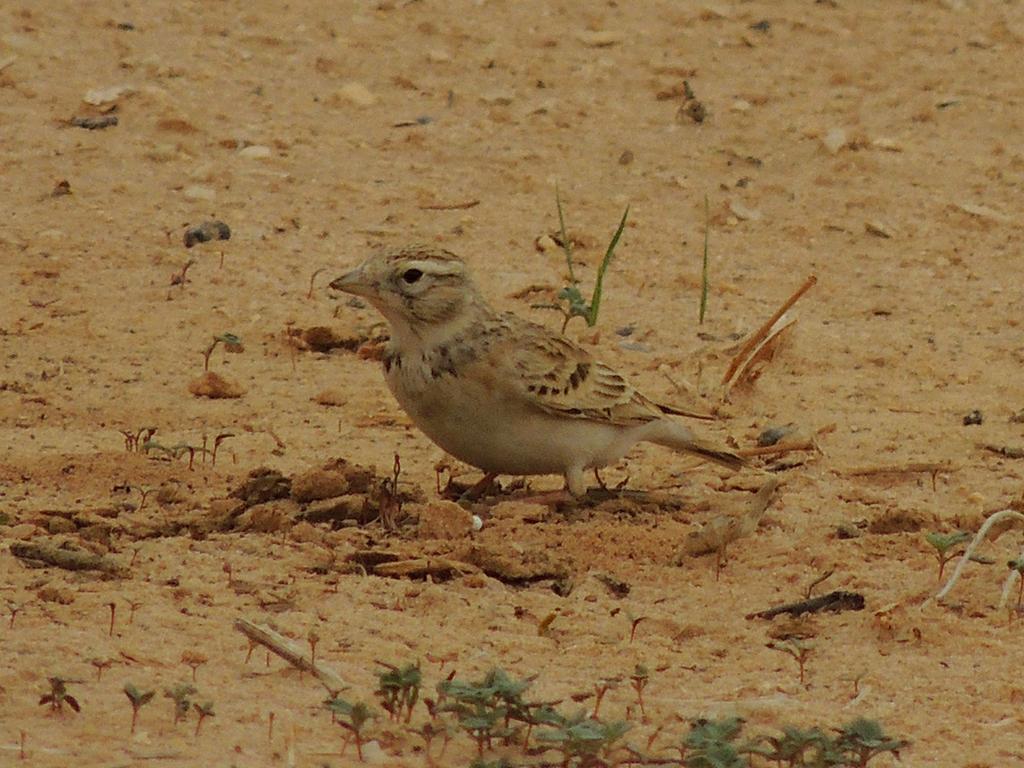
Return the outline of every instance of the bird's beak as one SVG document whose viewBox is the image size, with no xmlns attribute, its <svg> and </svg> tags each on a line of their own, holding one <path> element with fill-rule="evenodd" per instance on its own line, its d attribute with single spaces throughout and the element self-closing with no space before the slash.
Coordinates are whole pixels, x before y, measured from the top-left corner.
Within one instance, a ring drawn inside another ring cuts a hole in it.
<svg viewBox="0 0 1024 768">
<path fill-rule="evenodd" d="M 362 296 L 369 296 L 373 295 L 375 291 L 362 266 L 360 266 L 336 279 L 329 284 L 331 288 L 352 294 Z"/>
</svg>

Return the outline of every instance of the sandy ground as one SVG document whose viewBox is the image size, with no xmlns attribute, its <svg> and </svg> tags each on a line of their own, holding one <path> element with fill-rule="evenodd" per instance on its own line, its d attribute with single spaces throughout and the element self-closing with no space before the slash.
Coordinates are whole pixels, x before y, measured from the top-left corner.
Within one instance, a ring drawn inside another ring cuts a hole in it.
<svg viewBox="0 0 1024 768">
<path fill-rule="evenodd" d="M 434 2 L 35 2 L 0 9 L 0 144 L 3 190 L 0 302 L 0 608 L 0 764 L 41 766 L 350 765 L 315 680 L 258 651 L 246 665 L 247 641 L 231 627 L 237 617 L 272 622 L 303 647 L 310 630 L 321 636 L 317 656 L 351 683 L 350 698 L 372 700 L 377 661 L 422 661 L 428 689 L 453 670 L 472 678 L 494 666 L 532 676 L 537 698 L 566 699 L 641 663 L 656 671 L 646 691 L 647 719 L 630 736 L 640 744 L 663 723 L 653 751 L 667 757 L 691 716 L 742 713 L 755 731 L 787 723 L 835 726 L 863 714 L 910 741 L 904 766 L 1008 766 L 1023 760 L 1020 622 L 995 604 L 1021 536 L 1013 530 L 981 549 L 996 565 L 972 565 L 944 608 L 925 601 L 938 585 L 925 531 L 976 530 L 986 514 L 1021 502 L 1023 463 L 983 447 L 1024 447 L 1024 340 L 1019 217 L 1024 174 L 1024 11 L 1019 4 L 971 2 Z M 368 354 L 308 349 L 301 331 L 316 326 L 370 345 L 384 331 L 376 314 L 327 294 L 325 284 L 377 246 L 432 241 L 465 256 L 493 303 L 557 326 L 559 316 L 530 306 L 551 299 L 567 278 L 560 253 L 534 244 L 557 229 L 554 187 L 560 185 L 586 288 L 625 204 L 631 212 L 595 330 L 576 320 L 567 331 L 654 396 L 721 413 L 698 430 L 749 449 L 765 427 L 793 423 L 822 449 L 760 460 L 782 484 L 757 533 L 733 546 L 717 579 L 714 558 L 676 558 L 688 534 L 716 516 L 744 509 L 761 478 L 753 468 L 735 478 L 655 448 L 640 448 L 606 477 L 652 496 L 561 511 L 491 500 L 483 531 L 435 541 L 423 522 L 440 514 L 433 467 L 442 457 L 394 404 Z M 223 498 L 257 467 L 294 477 L 338 457 L 388 473 L 398 452 L 407 501 L 401 530 L 290 522 L 301 507 L 285 499 L 223 532 L 201 522 L 239 510 Z M 359 549 L 462 555 L 474 546 L 550 577 L 525 585 L 479 573 L 426 581 L 361 574 L 347 559 Z M 815 616 L 805 685 L 792 659 L 767 647 L 779 624 L 744 616 L 794 598 L 830 569 L 822 587 L 863 593 L 866 610 Z M 793 309 L 799 323 L 756 385 L 722 405 L 718 384 L 738 335 L 749 335 L 812 273 L 819 282 Z M 9 550 L 26 543 L 83 546 L 130 569 L 122 578 L 28 565 Z M 195 714 L 176 726 L 163 689 L 191 678 L 183 652 L 202 654 L 195 685 L 216 712 L 195 736 Z M 419 737 L 376 720 L 369 758 L 388 765 L 426 765 Z M 229 332 L 244 342 L 240 355 L 214 349 L 209 368 L 245 388 L 236 400 L 191 395 L 212 337 Z M 151 426 L 161 446 L 200 445 L 227 431 L 216 463 L 127 450 L 123 435 Z M 706 323 L 697 326 L 705 194 L 710 202 L 711 289 Z M 37 703 L 52 675 L 66 678 L 82 712 L 55 714 Z M 185 228 L 215 217 L 231 226 L 231 241 L 183 247 Z M 157 692 L 132 736 L 124 682 Z M 626 684 L 608 694 L 603 714 L 635 717 L 633 693 Z M 475 748 L 460 735 L 440 764 L 467 764 Z M 67 121 L 110 114 L 118 125 L 89 131 Z M 936 470 L 859 475 L 856 470 L 917 464 Z M 598 574 L 626 581 L 628 595 L 612 594 Z M 684 98 L 685 79 L 706 113 Z M 962 423 L 977 408 L 984 423 Z"/>
</svg>

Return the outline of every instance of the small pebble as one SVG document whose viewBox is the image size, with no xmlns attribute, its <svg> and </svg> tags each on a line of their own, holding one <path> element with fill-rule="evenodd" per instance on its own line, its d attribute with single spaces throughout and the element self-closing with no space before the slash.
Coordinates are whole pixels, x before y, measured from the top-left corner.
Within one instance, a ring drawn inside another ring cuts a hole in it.
<svg viewBox="0 0 1024 768">
<path fill-rule="evenodd" d="M 964 426 L 975 425 L 981 425 L 983 422 L 983 415 L 981 411 L 977 409 L 974 409 L 964 416 L 962 422 Z"/>
<path fill-rule="evenodd" d="M 85 117 L 72 117 L 69 123 L 72 127 L 77 127 L 89 130 L 100 130 L 118 125 L 118 117 L 115 115 L 101 115 L 103 116 Z"/>
<path fill-rule="evenodd" d="M 270 157 L 272 155 L 272 151 L 269 147 L 261 145 L 250 145 L 238 151 L 239 156 L 252 159 L 262 159 Z"/>
<path fill-rule="evenodd" d="M 472 515 L 472 531 L 480 531 L 483 526 L 483 521 L 481 517 L 477 515 Z"/>
<path fill-rule="evenodd" d="M 580 33 L 577 36 L 580 42 L 590 47 L 606 47 L 614 45 L 623 41 L 625 36 L 622 33 L 615 30 L 603 30 L 591 31 L 587 30 Z"/>
<path fill-rule="evenodd" d="M 186 248 L 192 248 L 195 244 L 218 240 L 229 240 L 231 236 L 231 231 L 228 225 L 221 221 L 217 220 L 207 220 L 196 226 L 188 228 L 185 232 L 183 237 L 183 241 Z"/>
<path fill-rule="evenodd" d="M 186 199 L 200 201 L 211 201 L 215 199 L 216 193 L 214 189 L 207 187 L 196 185 L 192 185 L 184 188 L 183 194 Z"/>
<path fill-rule="evenodd" d="M 338 94 L 344 99 L 358 106 L 364 107 L 368 107 L 377 103 L 378 99 L 366 86 L 358 82 L 350 82 L 341 87 Z"/>
<path fill-rule="evenodd" d="M 777 426 L 770 427 L 761 432 L 757 440 L 757 445 L 763 447 L 776 445 L 780 440 L 796 431 L 796 427 L 792 424 Z"/>
<path fill-rule="evenodd" d="M 848 144 L 846 131 L 841 128 L 831 128 L 822 139 L 822 144 L 829 153 L 835 155 Z"/>
</svg>

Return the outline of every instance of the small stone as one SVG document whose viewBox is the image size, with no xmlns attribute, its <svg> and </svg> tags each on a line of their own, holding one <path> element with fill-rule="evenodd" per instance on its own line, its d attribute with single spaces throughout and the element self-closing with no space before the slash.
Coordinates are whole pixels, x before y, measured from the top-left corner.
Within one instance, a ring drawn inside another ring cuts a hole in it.
<svg viewBox="0 0 1024 768">
<path fill-rule="evenodd" d="M 835 155 L 847 145 L 848 141 L 846 131 L 841 128 L 831 128 L 821 140 L 824 147 L 829 153 Z"/>
<path fill-rule="evenodd" d="M 623 151 L 619 157 L 618 161 L 620 165 L 627 165 L 631 164 L 634 160 L 634 153 L 628 149 Z"/>
<path fill-rule="evenodd" d="M 10 527 L 7 532 L 7 537 L 11 539 L 20 540 L 26 540 L 34 536 L 38 527 L 31 523 L 22 523 Z"/>
<path fill-rule="evenodd" d="M 378 741 L 372 740 L 362 745 L 362 761 L 369 764 L 380 765 L 391 762 L 392 758 L 383 749 Z"/>
<path fill-rule="evenodd" d="M 741 113 L 749 111 L 752 107 L 751 103 L 743 99 L 736 99 L 732 104 L 730 108 L 732 111 Z"/>
<path fill-rule="evenodd" d="M 448 501 L 437 501 L 426 504 L 418 505 L 408 505 L 407 509 L 410 513 L 417 514 L 419 519 L 418 537 L 422 539 L 456 539 L 466 537 L 473 528 L 472 516 L 469 512 L 454 502 Z"/>
<path fill-rule="evenodd" d="M 168 506 L 183 503 L 188 500 L 188 496 L 182 489 L 178 483 L 172 482 L 164 482 L 157 491 L 155 497 L 156 502 L 161 506 Z"/>
<path fill-rule="evenodd" d="M 876 149 L 893 152 L 902 152 L 903 148 L 901 144 L 895 140 L 887 137 L 878 137 L 871 142 L 871 146 Z"/>
<path fill-rule="evenodd" d="M 733 199 L 729 204 L 730 211 L 741 221 L 758 221 L 762 219 L 762 214 L 758 209 L 750 208 L 745 205 L 741 202 Z"/>
<path fill-rule="evenodd" d="M 956 206 L 962 211 L 979 218 L 992 220 L 1005 223 L 1011 221 L 1010 217 L 1003 213 L 987 206 L 968 203 Z"/>
<path fill-rule="evenodd" d="M 238 155 L 245 158 L 252 159 L 263 159 L 271 157 L 272 151 L 269 147 L 262 145 L 251 145 L 239 150 Z"/>
<path fill-rule="evenodd" d="M 75 532 L 77 528 L 73 521 L 67 518 L 56 516 L 51 516 L 47 522 L 47 528 L 50 534 L 56 535 L 61 534 L 66 534 Z"/>
<path fill-rule="evenodd" d="M 189 392 L 198 397 L 205 397 L 211 399 L 231 399 L 240 398 L 244 393 L 244 389 L 238 384 L 214 372 L 207 371 L 200 377 L 192 381 L 188 386 Z"/>
<path fill-rule="evenodd" d="M 377 103 L 378 99 L 367 87 L 358 82 L 350 82 L 341 87 L 338 93 L 344 100 L 361 107 L 367 107 L 372 106 Z"/>
<path fill-rule="evenodd" d="M 792 424 L 784 425 L 770 427 L 761 432 L 757 440 L 757 445 L 763 447 L 772 446 L 777 444 L 783 439 L 796 431 L 796 426 Z"/>
<path fill-rule="evenodd" d="M 451 54 L 444 50 L 440 49 L 432 49 L 426 54 L 429 61 L 437 63 L 449 63 L 452 59 Z"/>
<path fill-rule="evenodd" d="M 94 106 L 98 106 L 116 101 L 123 96 L 134 93 L 135 89 L 127 85 L 118 85 L 102 88 L 98 88 L 88 91 L 83 98 L 84 102 Z"/>
<path fill-rule="evenodd" d="M 578 33 L 577 37 L 580 42 L 589 47 L 608 47 L 621 42 L 625 39 L 621 32 L 614 30 L 588 30 Z"/>
<path fill-rule="evenodd" d="M 331 407 L 337 407 L 344 406 L 348 401 L 348 397 L 346 391 L 339 388 L 328 388 L 318 393 L 312 400 L 318 404 Z"/>
<path fill-rule="evenodd" d="M 37 596 L 41 601 L 68 605 L 74 602 L 75 598 L 74 592 L 70 588 L 51 585 L 46 585 L 38 590 Z"/>
<path fill-rule="evenodd" d="M 869 234 L 886 239 L 890 239 L 894 237 L 896 233 L 893 229 L 884 223 L 879 221 L 867 221 L 865 224 L 865 231 Z"/>
<path fill-rule="evenodd" d="M 862 536 L 864 532 L 854 523 L 845 521 L 838 524 L 836 528 L 836 535 L 838 539 L 843 540 L 858 538 Z"/>
<path fill-rule="evenodd" d="M 294 541 L 301 543 L 320 543 L 323 539 L 323 532 L 315 526 L 308 522 L 303 521 L 295 524 L 289 532 L 289 538 Z"/>
<path fill-rule="evenodd" d="M 145 157 L 151 161 L 163 163 L 173 161 L 178 157 L 179 151 L 176 145 L 167 143 L 160 143 L 155 145 L 145 153 Z"/>
<path fill-rule="evenodd" d="M 979 409 L 974 409 L 964 416 L 962 422 L 964 426 L 977 425 L 983 424 L 984 418 L 982 413 Z"/>
<path fill-rule="evenodd" d="M 482 518 L 477 515 L 472 515 L 472 531 L 478 531 L 482 530 L 484 524 Z"/>
<path fill-rule="evenodd" d="M 211 201 L 215 199 L 216 193 L 214 189 L 207 187 L 196 185 L 191 185 L 183 189 L 183 194 L 186 199 L 193 200 Z"/>
<path fill-rule="evenodd" d="M 350 485 L 347 476 L 342 472 L 326 468 L 317 468 L 296 476 L 292 480 L 291 495 L 293 499 L 301 503 L 316 501 L 342 496 L 350 492 Z"/>
<path fill-rule="evenodd" d="M 239 530 L 257 533 L 269 533 L 291 529 L 299 511 L 299 506 L 293 501 L 289 499 L 283 499 L 254 505 L 237 517 L 234 530 Z"/>
<path fill-rule="evenodd" d="M 546 234 L 539 237 L 535 240 L 535 247 L 539 252 L 546 253 L 551 252 L 559 248 L 559 247 L 553 238 L 549 235 Z"/>
</svg>

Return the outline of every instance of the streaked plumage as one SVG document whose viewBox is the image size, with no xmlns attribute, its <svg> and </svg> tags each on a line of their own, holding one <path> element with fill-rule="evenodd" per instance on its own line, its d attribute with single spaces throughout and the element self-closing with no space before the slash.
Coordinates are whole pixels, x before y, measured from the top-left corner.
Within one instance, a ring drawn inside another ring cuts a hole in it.
<svg viewBox="0 0 1024 768">
<path fill-rule="evenodd" d="M 678 412 L 642 395 L 619 373 L 564 336 L 510 313 L 496 314 L 478 292 L 462 260 L 448 251 L 420 246 L 374 256 L 331 284 L 333 288 L 366 297 L 388 320 L 393 334 L 384 358 L 385 377 L 394 396 L 421 430 L 449 454 L 490 474 L 562 474 L 574 496 L 585 492 L 585 471 L 616 463 L 636 442 L 653 442 L 706 458 L 737 470 L 744 463 L 738 456 L 700 442 L 690 430 L 667 415 Z"/>
</svg>

